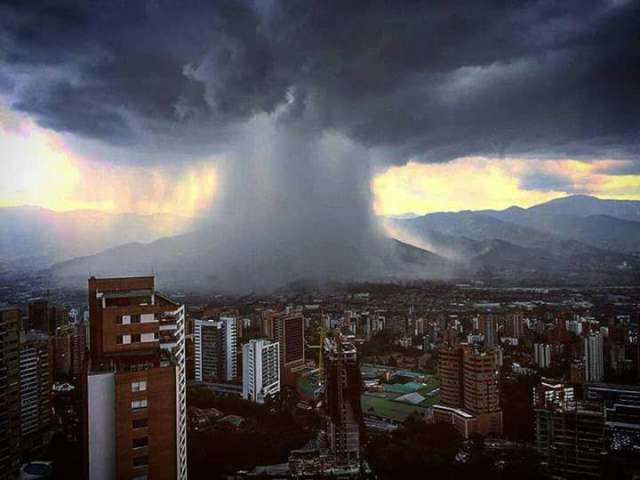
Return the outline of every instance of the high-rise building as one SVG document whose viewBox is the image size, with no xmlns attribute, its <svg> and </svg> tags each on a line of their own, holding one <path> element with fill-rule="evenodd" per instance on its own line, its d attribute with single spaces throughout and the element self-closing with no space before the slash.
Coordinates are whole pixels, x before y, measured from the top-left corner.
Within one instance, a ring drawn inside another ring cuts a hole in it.
<svg viewBox="0 0 640 480">
<path fill-rule="evenodd" d="M 49 332 L 49 305 L 47 299 L 35 299 L 28 304 L 28 313 L 27 324 L 25 330 L 37 330 L 43 332 Z"/>
<path fill-rule="evenodd" d="M 33 331 L 26 334 L 20 345 L 20 414 L 21 450 L 26 453 L 40 451 L 47 445 L 51 416 L 51 391 L 52 381 L 49 366 L 49 340 L 47 334 L 43 332 Z"/>
<path fill-rule="evenodd" d="M 77 324 L 68 324 L 57 327 L 53 341 L 53 370 L 56 376 L 79 376 L 83 368 L 86 349 L 86 325 L 81 323 Z"/>
<path fill-rule="evenodd" d="M 89 281 L 90 335 L 90 362 L 88 374 L 83 382 L 84 404 L 83 422 L 84 426 L 83 439 L 85 458 L 85 473 L 91 480 L 121 478 L 187 479 L 186 432 L 186 394 L 184 330 L 185 326 L 185 307 L 156 292 L 153 277 L 136 277 L 99 279 L 92 277 Z"/>
<path fill-rule="evenodd" d="M 606 455 L 603 461 L 603 469 L 607 474 L 607 478 L 626 479 L 636 478 L 640 470 L 640 385 L 587 384 L 585 388 L 585 400 L 592 402 L 598 402 L 602 404 L 605 416 L 605 441 Z"/>
<path fill-rule="evenodd" d="M 574 402 L 564 405 L 550 405 L 543 407 L 538 406 L 535 410 L 535 426 L 536 446 L 543 461 L 549 466 L 553 478 L 572 480 L 601 478 L 602 470 L 601 461 L 605 450 L 604 437 L 605 420 L 602 410 L 598 408 L 590 408 L 586 405 L 579 403 Z"/>
<path fill-rule="evenodd" d="M 601 333 L 591 333 L 583 339 L 584 353 L 585 379 L 588 382 L 597 382 L 602 381 L 604 374 L 604 353 L 603 338 Z"/>
<path fill-rule="evenodd" d="M 542 382 L 533 388 L 533 402 L 534 408 L 553 408 L 557 407 L 566 408 L 573 404 L 575 401 L 574 387 L 559 383 Z"/>
<path fill-rule="evenodd" d="M 552 385 L 554 392 L 549 392 L 549 385 L 542 384 L 534 390 L 545 390 L 545 395 L 534 395 L 534 403 L 536 419 L 536 443 L 543 460 L 550 466 L 551 474 L 556 478 L 571 479 L 594 478 L 617 478 L 632 479 L 640 470 L 640 459 L 638 453 L 640 442 L 640 386 L 602 384 L 585 384 L 584 389 L 584 400 L 579 402 L 573 400 L 573 388 L 560 385 Z"/>
<path fill-rule="evenodd" d="M 304 352 L 304 317 L 302 312 L 277 314 L 270 310 L 262 312 L 263 327 L 263 331 L 267 337 L 280 344 L 280 363 L 282 371 L 295 368 L 304 364 L 305 359 Z"/>
<path fill-rule="evenodd" d="M 279 344 L 266 339 L 253 339 L 243 346 L 242 362 L 243 364 L 243 397 L 244 399 L 263 404 L 267 397 L 277 394 L 280 390 L 280 375 Z"/>
<path fill-rule="evenodd" d="M 548 368 L 551 364 L 551 345 L 545 344 L 536 343 L 534 346 L 534 358 L 536 365 L 540 368 Z"/>
<path fill-rule="evenodd" d="M 72 355 L 72 346 L 73 326 L 64 326 L 57 329 L 53 340 L 54 366 L 53 370 L 56 377 L 61 377 L 71 375 Z"/>
<path fill-rule="evenodd" d="M 506 325 L 506 330 L 507 336 L 515 338 L 521 338 L 524 334 L 524 318 L 522 312 L 513 312 L 507 316 Z"/>
<path fill-rule="evenodd" d="M 20 372 L 19 343 L 21 315 L 19 309 L 0 309 L 0 478 L 13 478 L 17 475 L 19 467 L 20 411 Z"/>
<path fill-rule="evenodd" d="M 238 325 L 237 318 L 235 317 L 221 316 L 219 322 L 221 323 L 224 358 L 224 369 L 225 379 L 228 381 L 235 379 L 238 375 L 237 333 Z"/>
<path fill-rule="evenodd" d="M 464 401 L 463 406 L 465 411 L 470 412 L 478 418 L 478 432 L 482 435 L 492 434 L 501 435 L 503 430 L 502 411 L 500 406 L 499 397 L 498 375 L 496 361 L 496 353 L 492 350 L 484 350 L 472 349 L 466 351 L 463 360 L 463 377 L 464 391 L 463 395 Z"/>
<path fill-rule="evenodd" d="M 497 343 L 497 321 L 496 317 L 492 314 L 488 314 L 480 317 L 479 326 L 481 331 L 484 336 L 484 342 L 487 347 L 494 347 Z"/>
<path fill-rule="evenodd" d="M 230 381 L 237 377 L 237 356 L 236 319 L 232 317 L 223 317 L 219 320 L 195 320 L 194 325 L 194 340 L 195 374 L 196 381 Z"/>
<path fill-rule="evenodd" d="M 356 347 L 345 341 L 339 336 L 325 339 L 324 349 L 326 410 L 327 434 L 330 451 L 338 465 L 355 465 L 359 463 L 360 438 L 360 426 L 362 422 L 361 400 L 361 377 Z"/>
<path fill-rule="evenodd" d="M 211 320 L 203 320 L 197 319 L 194 323 L 194 352 L 195 374 L 195 380 L 201 382 L 206 381 L 219 380 L 221 376 L 221 365 L 223 365 L 223 358 L 220 337 L 220 331 L 218 322 Z"/>
<path fill-rule="evenodd" d="M 448 408 L 457 409 L 471 414 L 478 419 L 476 423 L 478 434 L 502 434 L 502 413 L 499 402 L 499 394 L 497 368 L 497 357 L 495 349 L 480 349 L 468 344 L 460 344 L 459 346 L 440 350 L 438 356 L 438 375 L 440 382 L 441 405 Z"/>
<path fill-rule="evenodd" d="M 440 404 L 447 407 L 458 408 L 463 407 L 463 358 L 464 352 L 463 348 L 457 347 L 451 348 L 443 348 L 438 351 L 438 374 L 440 382 Z"/>
<path fill-rule="evenodd" d="M 584 383 L 585 379 L 585 373 L 584 362 L 580 360 L 573 360 L 569 367 L 569 379 L 570 383 L 575 384 L 580 384 Z"/>
</svg>

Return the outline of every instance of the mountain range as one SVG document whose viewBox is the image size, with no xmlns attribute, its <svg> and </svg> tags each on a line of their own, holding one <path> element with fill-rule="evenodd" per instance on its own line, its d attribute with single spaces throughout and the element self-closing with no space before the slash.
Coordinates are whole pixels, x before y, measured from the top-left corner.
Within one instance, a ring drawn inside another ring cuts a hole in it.
<svg viewBox="0 0 640 480">
<path fill-rule="evenodd" d="M 511 207 L 507 209 L 433 213 L 421 216 L 411 215 L 381 219 L 390 239 L 364 239 L 361 244 L 343 245 L 338 235 L 335 240 L 319 240 L 313 245 L 283 245 L 276 239 L 266 246 L 264 239 L 248 246 L 248 254 L 229 254 L 239 239 L 220 235 L 220 229 L 193 226 L 191 219 L 167 215 L 138 215 L 80 211 L 61 213 L 34 207 L 0 208 L 0 274 L 15 273 L 47 269 L 58 281 L 81 285 L 89 275 L 120 275 L 156 273 L 159 278 L 171 279 L 171 286 L 225 285 L 235 290 L 256 290 L 300 280 L 301 272 L 309 272 L 310 277 L 340 280 L 356 280 L 364 278 L 433 278 L 538 284 L 627 284 L 640 282 L 640 201 L 601 200 L 595 197 L 574 195 L 527 208 Z"/>
<path fill-rule="evenodd" d="M 94 254 L 113 247 L 131 242 L 150 242 L 163 237 L 179 234 L 189 230 L 192 218 L 164 214 L 143 215 L 131 214 L 120 214 L 86 210 L 59 212 L 44 208 L 29 206 L 0 208 L 0 273 L 34 271 L 47 268 L 56 263 L 76 257 Z"/>
<path fill-rule="evenodd" d="M 467 276 L 497 280 L 578 283 L 637 282 L 640 278 L 640 201 L 603 200 L 582 194 L 554 200 L 528 208 L 512 207 L 502 210 L 488 210 L 434 213 L 410 219 L 385 219 L 385 224 L 391 235 L 403 241 L 428 250 L 467 267 Z"/>
</svg>

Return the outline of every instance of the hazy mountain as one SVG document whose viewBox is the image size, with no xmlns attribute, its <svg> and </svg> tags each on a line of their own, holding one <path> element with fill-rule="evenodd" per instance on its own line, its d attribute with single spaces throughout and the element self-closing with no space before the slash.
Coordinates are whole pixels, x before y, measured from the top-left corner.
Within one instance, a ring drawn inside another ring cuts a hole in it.
<svg viewBox="0 0 640 480">
<path fill-rule="evenodd" d="M 640 202 L 604 201 L 600 206 L 598 198 L 579 196 L 556 200 L 527 209 L 512 207 L 499 211 L 494 210 L 435 213 L 412 219 L 386 219 L 394 236 L 410 243 L 428 248 L 434 252 L 468 266 L 473 275 L 516 280 L 533 279 L 576 282 L 640 281 L 640 223 L 612 216 L 616 212 L 629 217 Z M 590 215 L 587 209 L 588 205 L 595 205 L 594 210 L 605 214 Z M 566 213 L 569 211 L 582 212 L 578 214 Z"/>
<path fill-rule="evenodd" d="M 574 195 L 557 199 L 529 208 L 529 211 L 539 214 L 568 215 L 584 216 L 601 215 L 605 215 L 621 219 L 633 221 L 640 221 L 640 201 L 599 199 L 596 197 L 584 195 Z"/>
<path fill-rule="evenodd" d="M 58 283 L 81 287 L 90 275 L 136 275 L 154 273 L 162 286 L 197 290 L 218 291 L 231 290 L 248 292 L 267 290 L 297 281 L 331 280 L 344 281 L 395 277 L 406 278 L 450 278 L 456 270 L 456 265 L 443 257 L 393 239 L 383 239 L 379 245 L 378 255 L 371 255 L 359 245 L 345 245 L 338 236 L 333 242 L 319 242 L 312 245 L 292 244 L 279 246 L 279 254 L 262 256 L 261 251 L 273 251 L 273 246 L 254 245 L 252 256 L 240 258 L 231 254 L 229 244 L 233 239 L 223 237 L 211 230 L 201 230 L 193 233 L 160 239 L 149 244 L 131 243 L 90 256 L 75 259 L 54 265 L 50 271 Z M 318 268 L 326 259 L 325 267 Z"/>
<path fill-rule="evenodd" d="M 85 210 L 58 212 L 39 207 L 23 206 L 0 208 L 0 272 L 11 270 L 27 271 L 46 268 L 56 262 L 80 256 L 92 254 L 129 242 L 149 242 L 165 236 L 178 234 L 187 231 L 191 220 L 185 217 L 161 214 L 150 215 L 118 214 Z"/>
<path fill-rule="evenodd" d="M 580 215 L 567 213 L 560 207 L 583 203 L 596 204 L 598 199 L 579 197 L 575 203 L 569 198 L 526 209 L 514 207 L 499 211 L 490 210 L 431 214 L 416 218 L 384 218 L 393 241 L 376 238 L 365 232 L 358 240 L 330 236 L 310 242 L 284 241 L 276 235 L 264 238 L 252 234 L 254 227 L 248 223 L 245 232 L 233 234 L 218 226 L 161 238 L 164 227 L 174 231 L 188 229 L 187 219 L 162 216 L 113 215 L 93 212 L 71 212 L 64 214 L 33 208 L 0 209 L 0 252 L 7 258 L 23 262 L 18 268 L 45 268 L 57 260 L 73 259 L 55 264 L 50 270 L 57 282 L 81 286 L 89 275 L 126 275 L 155 273 L 162 283 L 176 287 L 198 289 L 258 291 L 297 281 L 316 280 L 357 280 L 379 278 L 476 278 L 522 282 L 587 283 L 627 283 L 640 281 L 640 223 L 608 215 Z M 615 209 L 629 213 L 632 209 L 616 204 Z M 235 248 L 241 241 L 246 248 Z"/>
</svg>

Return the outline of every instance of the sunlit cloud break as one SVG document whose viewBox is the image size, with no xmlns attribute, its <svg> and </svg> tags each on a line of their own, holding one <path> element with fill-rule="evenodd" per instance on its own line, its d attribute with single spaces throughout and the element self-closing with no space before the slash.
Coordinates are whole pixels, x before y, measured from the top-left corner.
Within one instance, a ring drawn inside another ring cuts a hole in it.
<svg viewBox="0 0 640 480">
<path fill-rule="evenodd" d="M 464 157 L 448 163 L 426 164 L 411 162 L 403 166 L 391 167 L 375 177 L 372 183 L 375 213 L 379 215 L 397 215 L 409 213 L 424 214 L 439 211 L 456 211 L 468 209 L 472 205 L 474 209 L 502 209 L 514 205 L 526 207 L 571 194 L 589 194 L 602 198 L 640 200 L 640 175 L 634 171 L 633 162 L 629 160 L 605 159 L 588 161 L 567 159 L 547 160 L 514 158 Z"/>
<path fill-rule="evenodd" d="M 38 127 L 28 116 L 0 109 L 0 148 L 3 153 L 3 177 L 0 181 L 0 206 L 32 205 L 44 207 L 59 211 L 85 209 L 119 213 L 134 213 L 147 214 L 160 213 L 194 217 L 210 206 L 214 199 L 217 189 L 217 177 L 213 159 L 195 161 L 179 166 L 135 166 L 122 163 L 91 161 L 72 151 L 60 134 Z"/>
</svg>

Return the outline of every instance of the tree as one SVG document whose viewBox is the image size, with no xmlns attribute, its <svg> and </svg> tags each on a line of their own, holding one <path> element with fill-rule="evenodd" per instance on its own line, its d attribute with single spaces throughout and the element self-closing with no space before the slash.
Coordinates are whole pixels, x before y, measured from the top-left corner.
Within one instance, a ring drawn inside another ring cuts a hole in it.
<svg viewBox="0 0 640 480">
<path fill-rule="evenodd" d="M 407 418 L 402 427 L 391 434 L 374 437 L 369 444 L 367 450 L 367 458 L 374 471 L 381 479 L 414 478 L 424 476 L 435 479 L 451 478 L 456 456 L 462 445 L 462 439 L 452 426 L 444 423 L 428 424 L 418 415 L 412 414 Z"/>
</svg>

